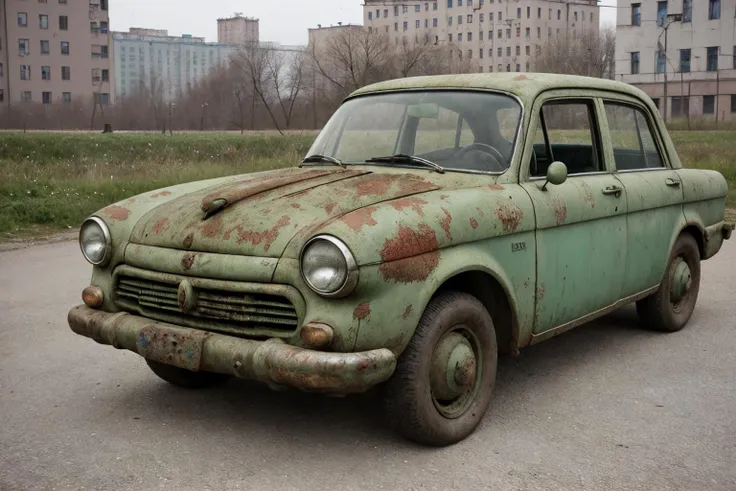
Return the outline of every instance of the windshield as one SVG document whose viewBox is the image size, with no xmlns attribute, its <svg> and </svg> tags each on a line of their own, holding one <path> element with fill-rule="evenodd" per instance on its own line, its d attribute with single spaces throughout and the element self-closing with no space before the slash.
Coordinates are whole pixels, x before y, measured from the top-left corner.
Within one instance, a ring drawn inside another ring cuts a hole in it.
<svg viewBox="0 0 736 491">
<path fill-rule="evenodd" d="M 420 157 L 437 164 L 448 170 L 503 172 L 510 166 L 521 115 L 521 107 L 513 97 L 497 93 L 464 91 L 435 91 L 378 94 L 360 97 L 348 101 L 339 108 L 322 131 L 307 155 L 323 155 L 337 159 L 348 165 L 363 164 L 370 159 L 401 154 Z M 383 165 L 416 165 L 412 163 L 393 161 Z"/>
</svg>

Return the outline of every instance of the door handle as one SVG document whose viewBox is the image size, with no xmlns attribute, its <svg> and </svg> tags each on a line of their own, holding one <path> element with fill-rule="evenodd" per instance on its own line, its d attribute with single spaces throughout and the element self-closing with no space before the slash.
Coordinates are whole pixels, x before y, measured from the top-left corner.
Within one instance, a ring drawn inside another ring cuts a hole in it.
<svg viewBox="0 0 736 491">
<path fill-rule="evenodd" d="M 667 178 L 666 181 L 665 180 L 667 186 L 674 187 L 678 187 L 681 185 L 681 181 L 678 180 L 673 178 Z"/>
<path fill-rule="evenodd" d="M 615 186 L 610 186 L 606 188 L 601 192 L 605 195 L 615 195 L 616 197 L 620 196 L 623 190 L 621 187 Z"/>
</svg>

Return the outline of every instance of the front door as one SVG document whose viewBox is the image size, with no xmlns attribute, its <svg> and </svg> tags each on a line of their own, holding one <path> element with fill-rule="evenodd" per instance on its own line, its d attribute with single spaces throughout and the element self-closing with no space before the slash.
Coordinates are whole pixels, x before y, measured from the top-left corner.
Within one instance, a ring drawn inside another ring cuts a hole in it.
<svg viewBox="0 0 736 491">
<path fill-rule="evenodd" d="M 537 222 L 536 241 L 537 269 L 536 302 L 534 334 L 538 335 L 565 325 L 612 304 L 620 298 L 624 281 L 624 264 L 626 257 L 626 191 L 604 160 L 598 121 L 598 106 L 593 98 L 568 98 L 551 95 L 549 99 L 536 103 L 531 128 L 538 128 L 527 170 L 522 167 L 521 182 L 533 201 Z M 560 185 L 548 185 L 543 189 L 547 169 L 553 161 L 562 161 L 568 167 L 568 180 Z"/>
<path fill-rule="evenodd" d="M 664 276 L 671 248 L 678 226 L 683 220 L 682 202 L 683 192 L 679 176 L 673 169 L 669 168 L 661 150 L 662 146 L 648 111 L 635 103 L 603 102 L 612 147 L 608 151 L 612 153 L 619 179 L 626 190 L 627 200 L 627 256 L 625 266 L 626 280 L 622 296 L 636 295 L 660 284 Z"/>
</svg>

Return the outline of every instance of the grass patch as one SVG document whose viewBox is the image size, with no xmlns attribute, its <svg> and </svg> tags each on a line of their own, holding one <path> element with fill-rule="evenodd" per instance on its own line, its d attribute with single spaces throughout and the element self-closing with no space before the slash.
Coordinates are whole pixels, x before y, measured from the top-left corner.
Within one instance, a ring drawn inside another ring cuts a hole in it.
<svg viewBox="0 0 736 491">
<path fill-rule="evenodd" d="M 35 230 L 59 230 L 77 226 L 89 214 L 109 204 L 137 194 L 180 183 L 222 176 L 293 166 L 307 152 L 315 137 L 313 133 L 282 136 L 270 134 L 194 133 L 173 135 L 118 133 L 110 135 L 79 133 L 27 133 L 1 132 L 0 137 L 0 239 L 27 234 Z M 736 208 L 736 166 L 732 163 L 736 150 L 736 140 L 733 132 L 672 132 L 673 138 L 684 166 L 719 170 L 729 181 L 729 205 Z"/>
</svg>

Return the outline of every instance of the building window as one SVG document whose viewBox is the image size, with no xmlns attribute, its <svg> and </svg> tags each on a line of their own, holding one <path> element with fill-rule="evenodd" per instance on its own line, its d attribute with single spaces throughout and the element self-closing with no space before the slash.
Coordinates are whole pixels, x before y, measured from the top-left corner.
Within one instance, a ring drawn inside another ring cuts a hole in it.
<svg viewBox="0 0 736 491">
<path fill-rule="evenodd" d="M 69 55 L 70 53 L 70 43 L 65 41 L 62 41 L 60 44 L 61 50 L 61 54 L 64 55 Z"/>
<path fill-rule="evenodd" d="M 733 48 L 732 66 L 733 69 L 736 69 L 736 44 Z"/>
<path fill-rule="evenodd" d="M 48 40 L 41 40 L 40 43 L 40 50 L 41 54 L 49 54 L 50 52 L 50 44 Z"/>
<path fill-rule="evenodd" d="M 71 80 L 70 73 L 70 67 L 68 66 L 62 66 L 61 69 L 61 79 L 67 81 Z"/>
<path fill-rule="evenodd" d="M 453 41 L 453 36 L 450 32 L 450 34 L 448 34 L 448 40 L 451 44 Z"/>
<path fill-rule="evenodd" d="M 659 1 L 657 4 L 657 26 L 664 26 L 666 21 L 668 2 L 666 1 Z"/>
<path fill-rule="evenodd" d="M 32 100 L 31 91 L 22 91 L 21 94 L 21 102 L 31 102 Z"/>
<path fill-rule="evenodd" d="M 497 38 L 500 39 L 503 37 L 503 32 L 500 28 L 497 32 Z"/>
<path fill-rule="evenodd" d="M 530 18 L 531 14 L 531 7 L 527 6 L 526 9 L 526 14 L 527 18 Z"/>
<path fill-rule="evenodd" d="M 67 0 L 58 0 L 58 3 L 61 4 L 67 4 Z"/>
<path fill-rule="evenodd" d="M 438 2 L 434 2 L 433 5 L 433 11 L 437 11 L 438 9 Z"/>
<path fill-rule="evenodd" d="M 538 19 L 541 19 L 542 17 L 542 9 L 540 6 L 538 9 Z"/>
<path fill-rule="evenodd" d="M 399 8 L 398 6 L 394 6 L 393 9 L 394 16 L 398 16 L 399 14 Z"/>
<path fill-rule="evenodd" d="M 499 22 L 503 21 L 503 12 L 499 11 L 498 16 L 498 20 Z"/>
<path fill-rule="evenodd" d="M 682 21 L 684 23 L 693 21 L 692 20 L 692 0 L 683 0 L 683 4 Z"/>
<path fill-rule="evenodd" d="M 721 4 L 720 0 L 709 0 L 709 20 L 713 20 L 720 19 L 721 15 Z"/>
<path fill-rule="evenodd" d="M 31 78 L 31 69 L 30 65 L 20 65 L 20 79 L 23 80 L 30 80 Z"/>
<path fill-rule="evenodd" d="M 0 102 L 4 102 L 4 90 L 2 89 L 0 89 Z"/>
<path fill-rule="evenodd" d="M 372 12 L 369 11 L 368 14 L 368 18 L 369 20 L 373 20 L 373 16 Z M 94 22 L 93 24 L 95 24 Z"/>
<path fill-rule="evenodd" d="M 472 59 L 473 57 L 473 50 L 468 50 L 468 59 Z"/>
<path fill-rule="evenodd" d="M 707 71 L 718 71 L 718 53 L 719 47 L 707 47 Z"/>
<path fill-rule="evenodd" d="M 404 14 L 408 13 L 408 6 L 406 5 L 402 5 L 402 13 Z"/>
<path fill-rule="evenodd" d="M 537 38 L 540 39 L 541 39 L 541 28 L 539 27 L 537 27 Z"/>
<path fill-rule="evenodd" d="M 652 101 L 656 108 L 659 110 L 660 100 L 659 98 L 652 98 Z"/>
<path fill-rule="evenodd" d="M 516 14 L 517 19 L 520 19 L 521 17 L 521 8 L 517 8 L 517 16 Z"/>
<path fill-rule="evenodd" d="M 506 48 L 506 56 L 509 57 L 511 56 L 511 48 L 510 46 Z"/>
<path fill-rule="evenodd" d="M 479 51 L 479 58 L 482 59 L 484 58 L 484 50 L 481 48 Z"/>
<path fill-rule="evenodd" d="M 23 56 L 28 56 L 29 54 L 29 44 L 30 44 L 28 39 L 19 39 L 18 42 L 18 46 L 19 54 Z"/>
<path fill-rule="evenodd" d="M 44 92 L 46 91 L 42 92 L 42 103 L 45 104 L 51 104 L 52 98 L 52 93 L 50 92 Z"/>
<path fill-rule="evenodd" d="M 492 12 L 488 14 L 488 18 L 489 22 L 493 22 L 494 20 L 494 12 L 493 14 Z"/>
<path fill-rule="evenodd" d="M 497 47 L 497 55 L 498 57 L 502 57 L 503 55 L 503 48 L 499 47 L 498 49 Z M 500 72 L 500 69 L 499 70 Z"/>
<path fill-rule="evenodd" d="M 415 28 L 418 29 L 422 26 L 421 25 L 420 20 L 416 20 L 415 23 Z"/>
<path fill-rule="evenodd" d="M 460 43 L 463 41 L 463 37 L 462 33 L 458 33 L 457 36 L 457 42 Z"/>
<path fill-rule="evenodd" d="M 468 42 L 472 42 L 472 36 L 473 38 L 472 34 L 473 34 L 472 32 L 468 32 L 467 36 L 467 40 Z"/>
<path fill-rule="evenodd" d="M 704 95 L 703 98 L 703 107 L 702 112 L 705 116 L 705 114 L 714 114 L 715 110 L 715 96 L 711 95 Z"/>
<path fill-rule="evenodd" d="M 59 16 L 59 29 L 64 31 L 68 30 L 68 16 Z"/>
<path fill-rule="evenodd" d="M 463 16 L 461 15 L 459 16 L 458 16 L 457 20 L 457 24 L 460 25 L 463 23 Z"/>
<path fill-rule="evenodd" d="M 525 38 L 528 39 L 530 38 L 530 28 L 527 27 L 525 30 Z"/>
<path fill-rule="evenodd" d="M 71 103 L 71 92 L 63 92 L 62 94 L 64 103 L 67 104 Z"/>
<path fill-rule="evenodd" d="M 521 32 L 521 28 L 519 27 L 517 27 L 516 30 L 516 36 L 517 38 L 520 37 Z"/>
<path fill-rule="evenodd" d="M 394 31 L 397 32 L 398 32 L 398 23 L 394 23 Z"/>
<path fill-rule="evenodd" d="M 385 19 L 386 18 L 388 17 L 388 9 L 384 9 L 383 15 Z"/>
<path fill-rule="evenodd" d="M 686 117 L 689 113 L 689 97 L 672 97 L 671 101 L 672 117 Z"/>
<path fill-rule="evenodd" d="M 574 11 L 574 21 L 577 22 L 578 20 L 578 12 L 576 11 Z"/>
<path fill-rule="evenodd" d="M 104 105 L 108 105 L 109 103 L 109 93 L 96 93 L 95 92 L 94 97 L 95 104 Z"/>
<path fill-rule="evenodd" d="M 511 39 L 511 29 L 506 29 L 506 37 L 507 39 Z"/>
<path fill-rule="evenodd" d="M 28 17 L 27 18 L 27 13 L 23 12 L 19 12 L 17 15 L 17 22 L 19 27 L 27 27 Z"/>
<path fill-rule="evenodd" d="M 516 64 L 516 72 L 520 72 L 521 71 L 520 68 L 520 64 Z"/>
<path fill-rule="evenodd" d="M 561 20 L 561 10 L 559 9 L 557 9 L 557 20 Z"/>
<path fill-rule="evenodd" d="M 525 48 L 525 54 L 528 56 L 530 56 L 530 47 L 528 44 Z"/>
<path fill-rule="evenodd" d="M 91 79 L 93 83 L 96 83 L 101 81 L 101 70 L 98 68 L 94 68 L 96 69 L 92 69 Z"/>
<path fill-rule="evenodd" d="M 520 46 L 517 45 L 515 50 L 516 54 L 516 56 L 520 56 L 521 52 L 520 50 Z"/>
<path fill-rule="evenodd" d="M 507 72 L 511 72 L 511 64 L 507 64 L 506 66 L 506 70 Z"/>
<path fill-rule="evenodd" d="M 736 113 L 736 95 L 731 95 L 730 99 L 731 103 L 731 113 Z"/>
<path fill-rule="evenodd" d="M 51 71 L 50 66 L 42 66 L 41 69 L 42 76 L 42 80 L 51 80 Z"/>
<path fill-rule="evenodd" d="M 479 23 L 484 23 L 485 19 L 485 15 L 484 13 L 480 13 L 479 16 Z"/>
<path fill-rule="evenodd" d="M 631 4 L 631 25 L 641 26 L 641 3 Z"/>
<path fill-rule="evenodd" d="M 44 14 L 40 14 L 39 17 L 39 25 L 40 29 L 48 29 L 48 15 Z"/>
<path fill-rule="evenodd" d="M 453 0 L 448 0 L 448 8 L 453 8 Z"/>
<path fill-rule="evenodd" d="M 631 55 L 631 74 L 639 74 L 640 54 L 639 52 L 632 52 Z"/>
<path fill-rule="evenodd" d="M 473 22 L 473 16 L 472 14 L 468 14 L 467 17 L 467 22 L 468 24 L 472 24 Z"/>
<path fill-rule="evenodd" d="M 665 69 L 665 56 L 663 51 L 659 50 L 656 52 L 655 61 L 655 72 L 658 73 L 664 73 Z"/>
<path fill-rule="evenodd" d="M 421 11 L 421 7 L 420 4 L 416 4 L 415 7 L 415 12 L 419 12 Z"/>
<path fill-rule="evenodd" d="M 680 52 L 680 72 L 685 73 L 691 72 L 690 71 L 691 53 L 691 49 L 681 49 Z"/>
<path fill-rule="evenodd" d="M 3 77 L 4 75 L 4 70 L 3 65 L 4 64 L 0 63 L 0 77 Z"/>
<path fill-rule="evenodd" d="M 433 27 L 438 27 L 438 20 L 437 18 L 433 18 Z"/>
</svg>

